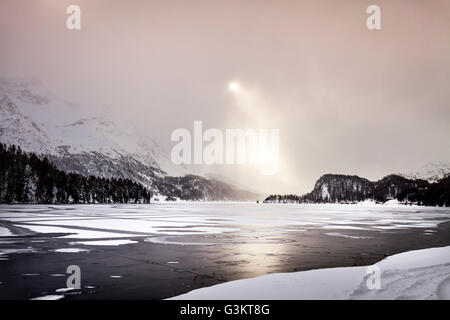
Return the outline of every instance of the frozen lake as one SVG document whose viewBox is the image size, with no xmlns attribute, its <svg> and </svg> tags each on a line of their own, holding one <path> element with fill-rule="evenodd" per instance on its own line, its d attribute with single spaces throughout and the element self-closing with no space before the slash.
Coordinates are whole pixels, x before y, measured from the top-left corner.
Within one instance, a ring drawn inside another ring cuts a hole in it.
<svg viewBox="0 0 450 320">
<path fill-rule="evenodd" d="M 31 298 L 46 295 L 60 295 L 73 299 L 126 298 L 160 299 L 187 292 L 193 289 L 230 280 L 247 278 L 277 272 L 289 272 L 327 267 L 365 265 L 381 260 L 385 256 L 400 252 L 450 244 L 450 234 L 447 221 L 450 221 L 450 210 L 446 208 L 365 204 L 351 205 L 223 203 L 160 203 L 147 205 L 0 205 L 0 298 Z M 82 291 L 64 292 L 68 265 L 79 265 L 82 273 Z"/>
</svg>

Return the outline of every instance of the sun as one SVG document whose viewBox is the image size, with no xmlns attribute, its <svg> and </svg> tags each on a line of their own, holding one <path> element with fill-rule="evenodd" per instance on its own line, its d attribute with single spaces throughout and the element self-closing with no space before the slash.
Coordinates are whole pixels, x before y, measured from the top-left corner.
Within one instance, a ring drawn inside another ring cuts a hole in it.
<svg viewBox="0 0 450 320">
<path fill-rule="evenodd" d="M 236 93 L 240 91 L 240 87 L 238 83 L 233 81 L 228 84 L 228 88 L 231 92 Z"/>
</svg>

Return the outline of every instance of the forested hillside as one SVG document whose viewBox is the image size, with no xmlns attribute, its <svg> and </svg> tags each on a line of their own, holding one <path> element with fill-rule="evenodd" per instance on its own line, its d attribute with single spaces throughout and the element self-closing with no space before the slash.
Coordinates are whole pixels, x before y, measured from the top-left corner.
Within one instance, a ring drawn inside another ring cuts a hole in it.
<svg viewBox="0 0 450 320">
<path fill-rule="evenodd" d="M 327 174 L 319 178 L 311 192 L 301 196 L 291 195 L 272 195 L 266 198 L 264 202 L 303 203 L 301 202 L 318 203 L 352 203 L 367 200 L 371 200 L 382 203 L 395 199 L 403 203 L 431 206 L 450 206 L 450 176 L 445 177 L 434 183 L 429 183 L 428 181 L 420 179 L 410 179 L 397 175 L 389 175 L 377 181 L 373 182 L 358 176 Z"/>
<path fill-rule="evenodd" d="M 41 159 L 33 153 L 25 153 L 19 147 L 0 144 L 0 203 L 7 203 L 149 203 L 151 195 L 149 191 L 140 184 L 128 179 L 109 179 L 92 176 L 87 177 L 74 173 L 67 173 L 58 169 L 46 158 Z"/>
</svg>

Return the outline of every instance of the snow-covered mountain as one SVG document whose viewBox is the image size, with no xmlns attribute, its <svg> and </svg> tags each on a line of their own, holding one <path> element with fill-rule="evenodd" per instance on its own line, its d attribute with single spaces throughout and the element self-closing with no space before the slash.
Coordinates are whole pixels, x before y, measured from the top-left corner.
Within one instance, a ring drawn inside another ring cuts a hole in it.
<svg viewBox="0 0 450 320">
<path fill-rule="evenodd" d="M 423 166 L 417 171 L 406 174 L 400 174 L 409 179 L 421 179 L 426 180 L 430 182 L 437 182 L 442 179 L 449 175 L 450 175 L 450 162 L 446 162 L 440 161 L 442 162 L 435 162 L 427 164 Z"/>
<path fill-rule="evenodd" d="M 166 154 L 162 152 L 154 140 L 130 126 L 119 125 L 103 116 L 96 115 L 85 108 L 81 108 L 59 98 L 37 80 L 22 80 L 6 78 L 0 78 L 0 142 L 8 144 L 15 144 L 19 146 L 25 151 L 47 156 L 59 168 L 66 171 L 71 171 L 86 175 L 94 175 L 107 178 L 114 177 L 128 178 L 141 183 L 150 188 L 156 193 L 161 192 L 159 186 L 168 184 L 161 182 L 171 176 L 183 176 L 189 173 L 186 168 L 174 165 Z"/>
</svg>

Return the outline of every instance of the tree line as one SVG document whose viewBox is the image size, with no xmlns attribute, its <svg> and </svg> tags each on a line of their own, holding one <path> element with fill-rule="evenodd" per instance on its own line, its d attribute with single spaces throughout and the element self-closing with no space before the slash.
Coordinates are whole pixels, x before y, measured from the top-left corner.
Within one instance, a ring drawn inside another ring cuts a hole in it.
<svg viewBox="0 0 450 320">
<path fill-rule="evenodd" d="M 292 194 L 284 195 L 276 194 L 278 195 L 272 194 L 274 195 L 270 195 L 263 201 L 266 202 L 285 203 L 299 203 L 306 202 L 305 196 L 294 195 Z"/>
<path fill-rule="evenodd" d="M 0 143 L 0 203 L 40 203 L 44 204 L 57 203 L 150 203 L 151 192 L 142 185 L 129 179 L 113 178 L 104 178 L 93 176 L 85 176 L 75 173 L 67 173 L 58 169 L 45 157 L 41 159 L 36 154 L 23 152 L 20 147 L 13 145 L 9 146 Z"/>
</svg>

